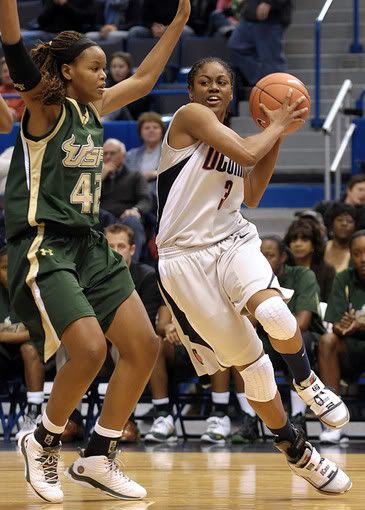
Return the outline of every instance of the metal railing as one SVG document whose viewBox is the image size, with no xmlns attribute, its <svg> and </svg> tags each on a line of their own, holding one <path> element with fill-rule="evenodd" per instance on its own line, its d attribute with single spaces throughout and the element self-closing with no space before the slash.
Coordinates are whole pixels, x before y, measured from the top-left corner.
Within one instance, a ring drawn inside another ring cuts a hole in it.
<svg viewBox="0 0 365 510">
<path fill-rule="evenodd" d="M 314 108 L 315 114 L 311 121 L 311 126 L 314 128 L 321 128 L 323 124 L 323 118 L 321 118 L 321 106 L 320 102 L 321 84 L 321 32 L 322 24 L 332 4 L 333 0 L 326 0 L 318 16 L 315 21 L 315 89 Z M 353 41 L 349 48 L 351 53 L 362 53 L 363 48 L 359 41 L 359 0 L 353 0 Z"/>
<path fill-rule="evenodd" d="M 340 165 L 346 149 L 357 126 L 353 123 L 351 123 L 348 116 L 344 116 L 343 109 L 350 106 L 352 84 L 351 80 L 346 79 L 343 83 L 339 92 L 328 114 L 322 127 L 322 131 L 325 137 L 325 164 L 324 187 L 324 196 L 325 200 L 331 200 L 331 175 L 335 174 L 335 199 L 339 199 L 341 191 L 341 169 Z M 335 124 L 336 148 L 336 155 L 331 163 L 331 138 L 334 122 Z M 346 130 L 344 135 L 341 139 L 342 133 L 342 120 L 345 119 L 345 124 Z"/>
</svg>

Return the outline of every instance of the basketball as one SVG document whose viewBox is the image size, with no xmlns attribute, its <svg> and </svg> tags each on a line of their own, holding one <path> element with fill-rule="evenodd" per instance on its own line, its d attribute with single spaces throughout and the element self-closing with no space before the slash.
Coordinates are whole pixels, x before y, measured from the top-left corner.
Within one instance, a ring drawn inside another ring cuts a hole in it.
<svg viewBox="0 0 365 510">
<path fill-rule="evenodd" d="M 269 120 L 260 107 L 260 103 L 264 104 L 268 109 L 273 110 L 278 109 L 285 99 L 290 87 L 293 91 L 291 99 L 291 104 L 300 97 L 305 96 L 305 100 L 297 107 L 300 109 L 307 107 L 308 111 L 299 118 L 306 120 L 309 116 L 310 104 L 310 96 L 304 84 L 299 79 L 292 75 L 287 73 L 274 73 L 264 77 L 256 83 L 251 92 L 249 100 L 249 106 L 251 115 L 255 123 L 262 128 L 266 128 L 269 124 Z M 287 131 L 291 133 L 302 127 L 302 123 L 296 120 Z"/>
</svg>

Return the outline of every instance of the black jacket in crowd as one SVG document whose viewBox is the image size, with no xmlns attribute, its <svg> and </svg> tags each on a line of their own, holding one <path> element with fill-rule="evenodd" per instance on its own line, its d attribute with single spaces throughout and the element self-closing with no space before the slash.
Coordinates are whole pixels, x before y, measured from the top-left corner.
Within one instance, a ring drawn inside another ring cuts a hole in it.
<svg viewBox="0 0 365 510">
<path fill-rule="evenodd" d="M 110 212 L 119 218 L 126 209 L 137 208 L 142 215 L 150 212 L 152 205 L 152 198 L 149 189 L 148 183 L 142 173 L 130 170 L 125 166 L 121 167 L 123 168 L 114 174 L 109 174 L 104 180 L 102 184 L 101 203 L 102 208 Z"/>
<path fill-rule="evenodd" d="M 242 11 L 243 16 L 246 21 L 257 22 L 256 14 L 256 10 L 259 4 L 264 1 L 269 4 L 271 4 L 271 9 L 267 19 L 264 21 L 267 23 L 279 23 L 285 26 L 289 25 L 291 21 L 292 5 L 292 0 L 244 0 Z"/>
<path fill-rule="evenodd" d="M 63 5 L 54 4 L 53 0 L 46 0 L 43 10 L 38 18 L 39 29 L 53 33 L 57 33 L 66 30 L 72 30 L 80 32 L 85 32 L 93 26 L 95 20 L 96 10 L 95 0 L 69 0 Z"/>
</svg>

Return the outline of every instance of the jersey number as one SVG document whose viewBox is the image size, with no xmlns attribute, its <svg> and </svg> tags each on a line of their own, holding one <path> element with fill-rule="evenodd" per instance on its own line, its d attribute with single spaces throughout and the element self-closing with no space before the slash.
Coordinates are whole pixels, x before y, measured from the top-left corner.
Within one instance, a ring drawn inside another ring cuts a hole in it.
<svg viewBox="0 0 365 510">
<path fill-rule="evenodd" d="M 228 197 L 231 191 L 233 186 L 233 182 L 231 180 L 227 180 L 225 183 L 225 192 L 219 203 L 218 208 L 219 211 L 223 205 L 223 204 Z"/>
<path fill-rule="evenodd" d="M 70 196 L 70 202 L 73 204 L 81 204 L 81 213 L 90 213 L 91 211 L 95 214 L 98 214 L 99 210 L 100 199 L 101 191 L 101 174 L 95 174 L 94 186 L 94 190 L 92 191 L 92 173 L 82 173 L 79 178 Z"/>
</svg>

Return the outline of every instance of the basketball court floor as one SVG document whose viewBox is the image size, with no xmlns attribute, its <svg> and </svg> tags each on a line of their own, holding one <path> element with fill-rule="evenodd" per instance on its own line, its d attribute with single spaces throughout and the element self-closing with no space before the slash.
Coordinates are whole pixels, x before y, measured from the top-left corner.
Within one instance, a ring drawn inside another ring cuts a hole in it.
<svg viewBox="0 0 365 510">
<path fill-rule="evenodd" d="M 271 441 L 248 447 L 230 447 L 204 446 L 198 441 L 191 440 L 173 447 L 162 445 L 148 447 L 143 445 L 127 445 L 120 456 L 127 474 L 146 487 L 148 495 L 145 501 L 126 502 L 110 498 L 95 490 L 84 488 L 69 481 L 61 473 L 61 479 L 66 499 L 61 505 L 43 502 L 27 487 L 23 473 L 23 459 L 13 441 L 6 443 L 0 440 L 0 510 L 170 510 L 363 510 L 365 503 L 365 442 L 353 441 L 345 448 L 335 446 L 319 447 L 322 454 L 337 462 L 352 477 L 353 487 L 349 493 L 339 496 L 325 496 L 319 493 L 303 480 L 291 474 L 283 455 L 274 452 Z M 76 458 L 77 444 L 63 448 L 61 471 Z"/>
</svg>

